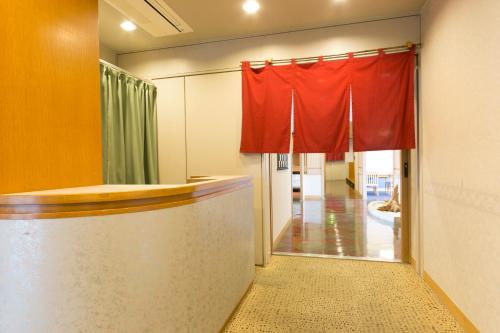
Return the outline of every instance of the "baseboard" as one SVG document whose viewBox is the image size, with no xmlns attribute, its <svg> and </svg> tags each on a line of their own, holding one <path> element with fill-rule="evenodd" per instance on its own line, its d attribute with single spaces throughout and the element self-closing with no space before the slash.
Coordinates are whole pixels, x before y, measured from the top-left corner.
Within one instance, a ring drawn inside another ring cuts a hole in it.
<svg viewBox="0 0 500 333">
<path fill-rule="evenodd" d="M 423 277 L 424 281 L 434 292 L 438 298 L 447 308 L 460 325 L 463 327 L 466 332 L 471 333 L 481 333 L 475 326 L 467 317 L 458 307 L 448 296 L 440 286 L 432 279 L 428 273 L 424 271 Z"/>
<path fill-rule="evenodd" d="M 277 243 L 279 243 L 284 236 L 287 230 L 290 226 L 292 224 L 293 218 L 290 218 L 283 228 L 282 229 L 276 238 L 273 242 L 272 247 L 273 250 Z"/>
</svg>

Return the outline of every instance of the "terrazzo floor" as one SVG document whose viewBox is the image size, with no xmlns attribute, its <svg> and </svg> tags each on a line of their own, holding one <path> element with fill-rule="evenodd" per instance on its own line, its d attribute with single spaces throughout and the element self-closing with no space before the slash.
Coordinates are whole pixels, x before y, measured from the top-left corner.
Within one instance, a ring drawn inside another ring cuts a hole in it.
<svg viewBox="0 0 500 333">
<path fill-rule="evenodd" d="M 288 256 L 273 256 L 270 265 L 264 268 L 257 268 L 256 280 L 225 329 L 229 333 L 252 332 L 268 332 L 272 333 L 289 332 L 326 332 L 395 333 L 414 332 L 418 333 L 437 332 L 464 332 L 449 313 L 439 302 L 432 292 L 417 275 L 411 266 L 397 263 L 388 263 L 339 259 L 293 257 Z"/>
<path fill-rule="evenodd" d="M 306 200 L 301 208 L 300 201 L 294 201 L 292 222 L 283 233 L 274 247 L 274 253 L 289 253 L 342 256 L 366 258 L 381 260 L 401 260 L 401 230 L 398 224 L 382 221 L 370 215 L 367 208 L 367 200 L 363 200 L 359 194 L 348 186 L 344 181 L 330 181 L 326 183 L 325 200 Z"/>
</svg>

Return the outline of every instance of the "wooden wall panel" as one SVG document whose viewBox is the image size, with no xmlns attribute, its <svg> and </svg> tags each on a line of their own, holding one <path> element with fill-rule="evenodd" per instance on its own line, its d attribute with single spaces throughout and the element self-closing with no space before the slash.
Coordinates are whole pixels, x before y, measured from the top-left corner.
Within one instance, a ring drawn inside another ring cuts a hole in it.
<svg viewBox="0 0 500 333">
<path fill-rule="evenodd" d="M 98 28 L 98 17 L 97 0 L 26 0 L 22 1 L 0 1 L 0 13 L 3 21 L 0 27 L 1 44 L 0 51 L 0 193 L 7 193 L 34 190 L 102 184 L 101 129 L 99 105 Z"/>
</svg>

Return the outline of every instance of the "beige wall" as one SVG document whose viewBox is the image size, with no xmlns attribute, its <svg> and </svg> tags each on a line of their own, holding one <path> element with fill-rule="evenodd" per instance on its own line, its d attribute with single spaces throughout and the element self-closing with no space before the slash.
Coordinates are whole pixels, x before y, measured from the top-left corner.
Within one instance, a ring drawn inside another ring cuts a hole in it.
<svg viewBox="0 0 500 333">
<path fill-rule="evenodd" d="M 185 183 L 187 176 L 187 166 L 185 126 L 185 93 L 184 95 L 185 77 L 170 79 L 156 80 L 155 84 L 157 88 L 157 117 L 159 126 L 158 131 L 158 152 L 159 174 L 161 184 L 178 184 Z"/>
<path fill-rule="evenodd" d="M 249 175 L 253 177 L 254 191 L 254 202 L 255 238 L 260 240 L 255 249 L 256 263 L 261 264 L 263 260 L 262 241 L 262 194 L 261 155 L 255 154 L 239 154 L 241 130 L 241 85 L 240 73 L 225 73 L 212 75 L 187 77 L 185 86 L 186 104 L 186 126 L 187 176 L 232 175 Z"/>
<path fill-rule="evenodd" d="M 272 202 L 273 202 L 272 211 L 272 228 L 273 242 L 276 241 L 280 234 L 292 219 L 292 198 L 291 167 L 291 154 L 289 154 L 289 169 L 285 170 L 277 170 L 277 154 L 271 154 Z"/>
<path fill-rule="evenodd" d="M 236 40 L 210 43 L 184 47 L 168 48 L 159 50 L 119 55 L 118 65 L 142 77 L 151 78 L 179 73 L 222 68 L 239 66 L 241 60 L 257 60 L 273 58 L 285 58 L 311 56 L 330 54 L 400 45 L 404 44 L 408 41 L 418 42 L 420 38 L 420 16 L 409 17 L 364 23 L 346 25 L 329 28 L 319 29 Z"/>
<path fill-rule="evenodd" d="M 422 88 L 422 129 L 423 147 L 422 151 L 424 256 L 424 269 L 477 327 L 482 332 L 498 332 L 500 325 L 500 265 L 498 265 L 500 252 L 500 180 L 498 174 L 500 158 L 500 70 L 500 0 L 430 0 L 423 11 Z"/>
<path fill-rule="evenodd" d="M 117 53 L 105 44 L 101 43 L 100 41 L 99 48 L 99 58 L 108 62 L 112 64 L 116 64 L 117 62 Z"/>
<path fill-rule="evenodd" d="M 238 67 L 241 60 L 250 59 L 286 58 L 336 53 L 400 45 L 410 41 L 418 42 L 420 38 L 420 17 L 411 17 L 341 26 L 329 28 L 220 42 L 119 55 L 118 65 L 141 77 L 154 78 L 195 71 Z M 186 77 L 185 93 L 186 97 L 186 142 L 187 176 L 217 174 L 248 174 L 254 176 L 255 206 L 256 263 L 263 263 L 264 247 L 261 240 L 270 238 L 270 225 L 263 225 L 261 156 L 243 155 L 238 153 L 241 123 L 241 80 L 239 72 L 233 73 Z M 172 142 L 175 146 L 174 150 L 181 148 L 181 143 L 173 141 L 171 136 L 167 134 L 167 139 L 159 143 L 160 149 L 167 149 Z M 159 98 L 159 113 L 168 112 L 168 98 Z M 159 124 L 159 132 L 168 131 L 162 120 Z M 177 126 L 182 127 L 182 120 Z"/>
<path fill-rule="evenodd" d="M 325 180 L 327 181 L 338 180 L 344 180 L 344 182 L 347 177 L 348 173 L 348 165 L 346 162 L 342 161 L 326 161 L 325 170 Z"/>
</svg>

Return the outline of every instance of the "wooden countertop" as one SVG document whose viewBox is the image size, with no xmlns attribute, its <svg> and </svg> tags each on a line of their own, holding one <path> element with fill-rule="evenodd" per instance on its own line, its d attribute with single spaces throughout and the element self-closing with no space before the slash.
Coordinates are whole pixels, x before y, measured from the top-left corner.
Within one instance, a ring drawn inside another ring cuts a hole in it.
<svg viewBox="0 0 500 333">
<path fill-rule="evenodd" d="M 0 195 L 0 219 L 12 220 L 17 219 L 37 219 L 94 216 L 145 211 L 185 205 L 251 186 L 251 177 L 245 176 L 213 176 L 209 177 L 196 177 L 189 180 L 187 184 L 171 185 L 102 185 L 8 194 Z"/>
</svg>

